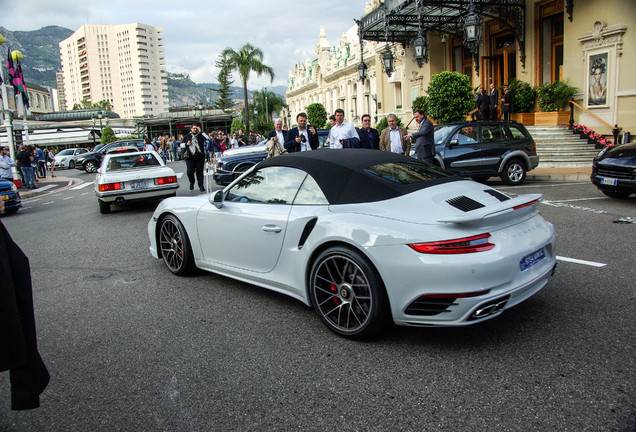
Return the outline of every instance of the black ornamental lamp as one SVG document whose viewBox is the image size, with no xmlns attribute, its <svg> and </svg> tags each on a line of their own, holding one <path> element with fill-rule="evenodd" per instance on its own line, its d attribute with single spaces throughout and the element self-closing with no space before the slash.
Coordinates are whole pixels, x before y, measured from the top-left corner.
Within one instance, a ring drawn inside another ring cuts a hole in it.
<svg viewBox="0 0 636 432">
<path fill-rule="evenodd" d="M 386 73 L 390 78 L 394 70 L 394 57 L 390 48 L 388 44 L 387 43 L 386 49 L 383 55 L 382 59 L 383 65 Z"/>
</svg>

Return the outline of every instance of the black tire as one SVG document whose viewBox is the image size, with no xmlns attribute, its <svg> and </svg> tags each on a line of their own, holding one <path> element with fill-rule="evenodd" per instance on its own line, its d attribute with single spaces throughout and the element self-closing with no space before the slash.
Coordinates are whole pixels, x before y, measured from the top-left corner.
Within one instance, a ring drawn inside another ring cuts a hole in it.
<svg viewBox="0 0 636 432">
<path fill-rule="evenodd" d="M 627 198 L 632 194 L 629 192 L 622 192 L 624 191 L 613 190 L 601 189 L 601 192 L 605 194 L 607 196 L 613 198 L 619 199 L 623 199 Z"/>
<path fill-rule="evenodd" d="M 98 200 L 100 212 L 102 214 L 109 214 L 110 212 L 110 203 L 102 201 L 103 200 Z"/>
<path fill-rule="evenodd" d="M 318 315 L 328 328 L 337 334 L 352 339 L 358 339 L 371 336 L 379 332 L 386 323 L 388 304 L 384 286 L 376 270 L 362 254 L 352 249 L 345 247 L 332 247 L 322 252 L 313 263 L 309 281 L 309 289 L 312 303 Z"/>
<path fill-rule="evenodd" d="M 8 214 L 13 214 L 17 212 L 19 208 L 20 207 L 16 207 L 9 209 L 5 209 L 5 213 Z"/>
<path fill-rule="evenodd" d="M 97 171 L 98 167 L 98 166 L 96 162 L 91 160 L 85 163 L 84 168 L 87 173 L 94 173 Z"/>
<path fill-rule="evenodd" d="M 519 185 L 523 183 L 526 177 L 526 170 L 525 166 L 522 161 L 517 159 L 513 159 L 506 163 L 502 172 L 501 178 L 504 184 L 509 185 Z"/>
<path fill-rule="evenodd" d="M 179 220 L 174 215 L 167 215 L 161 222 L 158 228 L 158 248 L 165 264 L 172 273 L 181 276 L 186 276 L 194 273 L 196 269 L 192 249 L 185 229 Z"/>
<path fill-rule="evenodd" d="M 69 169 L 74 169 L 75 167 L 75 161 L 73 160 L 72 159 L 69 163 Z"/>
</svg>

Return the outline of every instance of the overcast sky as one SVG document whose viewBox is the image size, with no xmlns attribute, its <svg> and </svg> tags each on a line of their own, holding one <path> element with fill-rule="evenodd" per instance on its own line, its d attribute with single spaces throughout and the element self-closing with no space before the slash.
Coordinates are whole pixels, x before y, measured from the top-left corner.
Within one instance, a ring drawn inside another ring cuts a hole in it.
<svg viewBox="0 0 636 432">
<path fill-rule="evenodd" d="M 2 25 L 12 31 L 36 30 L 49 25 L 58 25 L 75 31 L 83 24 L 106 24 L 113 25 L 137 22 L 163 28 L 166 65 L 168 72 L 188 72 L 194 82 L 216 82 L 217 71 L 214 64 L 220 52 L 227 46 L 237 50 L 244 42 L 250 42 L 264 51 L 264 63 L 273 67 L 276 76 L 273 85 L 287 85 L 288 74 L 296 62 L 316 57 L 315 48 L 319 38 L 320 26 L 324 25 L 327 37 L 332 46 L 338 44 L 341 35 L 354 24 L 354 19 L 359 19 L 364 13 L 364 8 L 368 0 L 324 0 L 320 1 L 288 0 L 267 1 L 249 0 L 196 0 L 182 1 L 110 0 L 106 1 L 74 0 L 0 0 L 1 6 Z M 252 77 L 247 86 L 254 90 L 270 84 L 269 79 Z M 234 85 L 242 85 L 234 73 Z"/>
</svg>

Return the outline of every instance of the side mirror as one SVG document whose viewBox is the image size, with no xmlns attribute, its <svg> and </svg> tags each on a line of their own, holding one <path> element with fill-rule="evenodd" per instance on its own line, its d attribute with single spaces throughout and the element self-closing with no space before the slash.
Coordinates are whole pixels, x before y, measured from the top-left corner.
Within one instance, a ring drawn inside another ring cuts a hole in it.
<svg viewBox="0 0 636 432">
<path fill-rule="evenodd" d="M 223 207 L 224 195 L 224 194 L 223 190 L 218 190 L 217 192 L 212 195 L 211 194 L 209 199 L 212 204 L 219 209 Z"/>
<path fill-rule="evenodd" d="M 458 140 L 456 139 L 452 140 L 451 140 L 449 144 L 450 144 L 450 148 L 454 147 L 455 146 L 459 145 Z"/>
</svg>

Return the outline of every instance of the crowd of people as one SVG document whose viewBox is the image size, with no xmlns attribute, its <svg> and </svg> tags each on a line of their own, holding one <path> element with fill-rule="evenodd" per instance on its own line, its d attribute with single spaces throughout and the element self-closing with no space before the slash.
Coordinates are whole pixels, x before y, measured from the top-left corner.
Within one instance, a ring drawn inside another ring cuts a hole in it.
<svg viewBox="0 0 636 432">
<path fill-rule="evenodd" d="M 55 165 L 55 150 L 52 148 L 41 148 L 38 146 L 33 147 L 29 145 L 20 145 L 15 156 L 15 160 L 10 157 L 10 152 L 8 147 L 2 148 L 0 152 L 0 178 L 4 180 L 13 182 L 14 178 L 12 168 L 16 168 L 23 186 L 29 189 L 34 189 L 37 187 L 38 179 L 47 178 L 47 169 L 49 169 L 51 177 L 55 177 L 54 171 Z"/>
<path fill-rule="evenodd" d="M 503 121 L 510 121 L 511 106 L 512 100 L 512 94 L 507 84 L 503 84 L 503 93 L 501 98 L 499 98 L 499 91 L 493 83 L 490 83 L 490 89 L 489 93 L 484 89 L 479 86 L 473 89 L 473 99 L 475 107 L 471 114 L 473 120 L 489 120 L 496 121 L 499 119 L 498 114 L 498 108 L 500 105 Z"/>
</svg>

